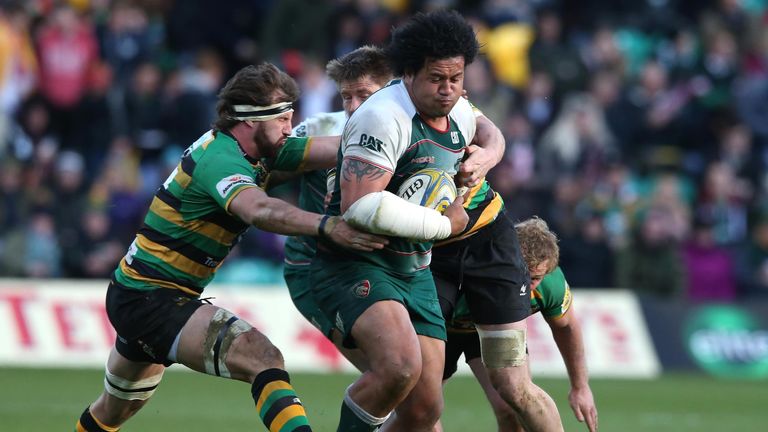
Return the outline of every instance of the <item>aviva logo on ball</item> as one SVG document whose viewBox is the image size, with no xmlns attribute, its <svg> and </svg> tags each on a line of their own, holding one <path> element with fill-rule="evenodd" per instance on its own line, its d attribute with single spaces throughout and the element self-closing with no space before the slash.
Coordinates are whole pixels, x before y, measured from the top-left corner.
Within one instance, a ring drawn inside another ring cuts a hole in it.
<svg viewBox="0 0 768 432">
<path fill-rule="evenodd" d="M 403 182 L 398 191 L 398 196 L 412 203 L 434 209 L 442 213 L 453 201 L 456 198 L 457 190 L 452 177 L 444 171 L 430 168 L 426 168 L 416 172 Z"/>
</svg>

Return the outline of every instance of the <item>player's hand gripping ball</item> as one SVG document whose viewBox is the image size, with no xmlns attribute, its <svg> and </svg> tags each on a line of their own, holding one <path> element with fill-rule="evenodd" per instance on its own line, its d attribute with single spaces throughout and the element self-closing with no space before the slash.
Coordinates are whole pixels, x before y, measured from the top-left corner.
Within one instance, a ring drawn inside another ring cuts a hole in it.
<svg viewBox="0 0 768 432">
<path fill-rule="evenodd" d="M 453 178 L 444 171 L 430 168 L 426 168 L 418 171 L 404 181 L 398 190 L 398 196 L 412 203 L 437 210 L 442 214 L 457 196 L 457 190 Z"/>
</svg>

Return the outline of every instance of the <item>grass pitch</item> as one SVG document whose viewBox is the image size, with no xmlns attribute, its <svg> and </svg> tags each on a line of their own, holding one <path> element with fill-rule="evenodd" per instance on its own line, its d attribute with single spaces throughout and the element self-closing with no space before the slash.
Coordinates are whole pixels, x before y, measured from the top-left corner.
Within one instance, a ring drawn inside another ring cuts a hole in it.
<svg viewBox="0 0 768 432">
<path fill-rule="evenodd" d="M 768 399 L 768 386 L 767 382 L 719 380 L 698 375 L 668 375 L 654 381 L 594 379 L 591 384 L 598 405 L 600 430 L 628 432 L 651 431 L 657 432 L 714 431 L 763 432 L 767 418 L 765 404 Z M 126 431 L 158 432 L 175 431 L 195 432 L 224 431 L 265 431 L 255 412 L 248 385 L 198 374 L 170 370 L 166 375 L 152 401 L 121 430 Z M 71 431 L 80 413 L 102 390 L 103 371 L 94 370 L 72 370 L 0 368 L 0 431 L 32 432 L 43 431 Z M 443 419 L 446 432 L 470 431 L 475 432 L 495 431 L 495 421 L 479 387 L 471 377 L 458 376 L 451 379 L 446 388 L 446 407 Z M 326 375 L 292 374 L 292 381 L 306 407 L 314 429 L 319 432 L 334 432 L 343 391 L 356 377 L 351 375 Z M 587 430 L 576 421 L 567 403 L 568 384 L 566 380 L 536 379 L 537 383 L 555 398 L 567 431 Z"/>
</svg>

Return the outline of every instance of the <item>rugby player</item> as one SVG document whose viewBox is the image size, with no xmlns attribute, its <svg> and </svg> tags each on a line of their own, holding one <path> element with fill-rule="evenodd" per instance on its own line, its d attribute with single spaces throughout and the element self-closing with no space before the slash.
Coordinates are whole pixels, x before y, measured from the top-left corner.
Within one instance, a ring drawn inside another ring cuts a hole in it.
<svg viewBox="0 0 768 432">
<path fill-rule="evenodd" d="M 76 431 L 115 431 L 148 402 L 161 380 L 165 368 L 173 363 L 181 363 L 198 372 L 248 382 L 259 416 L 270 431 L 311 431 L 305 411 L 293 389 L 280 352 L 264 335 L 230 312 L 200 298 L 204 289 L 241 234 L 250 226 L 288 235 L 320 235 L 331 244 L 363 251 L 382 248 L 388 240 L 354 230 L 339 218 L 304 211 L 278 199 L 269 198 L 262 189 L 270 170 L 262 158 L 270 158 L 274 167 L 286 170 L 331 167 L 335 162 L 339 139 L 287 138 L 291 131 L 292 105 L 298 94 L 298 87 L 290 77 L 269 63 L 242 68 L 218 94 L 217 119 L 212 130 L 206 133 L 184 152 L 179 164 L 155 195 L 141 229 L 114 274 L 107 292 L 106 305 L 108 316 L 118 335 L 106 363 L 105 390 L 82 414 L 76 425 Z"/>
<path fill-rule="evenodd" d="M 597 431 L 597 412 L 588 379 L 581 328 L 573 310 L 571 293 L 562 271 L 558 265 L 559 251 L 556 238 L 544 221 L 538 218 L 533 218 L 515 225 L 524 259 L 529 270 L 531 282 L 529 302 L 531 314 L 540 312 L 548 324 L 565 363 L 570 382 L 569 403 L 577 419 L 586 424 L 590 432 Z M 464 295 L 460 295 L 452 318 L 447 320 L 448 339 L 446 345 L 446 355 L 444 380 L 449 379 L 457 369 L 457 361 L 462 353 L 485 393 L 496 416 L 499 432 L 520 432 L 524 430 L 513 409 L 498 393 L 491 384 L 487 370 L 482 364 L 480 341 Z M 530 376 L 529 358 L 524 368 Z M 443 430 L 438 427 L 435 432 Z"/>
<path fill-rule="evenodd" d="M 294 129 L 294 136 L 328 136 L 341 135 L 348 117 L 369 97 L 393 78 L 389 62 L 383 50 L 372 46 L 363 46 L 337 59 L 331 60 L 327 66 L 327 74 L 337 85 L 342 99 L 343 111 L 319 114 L 307 119 Z M 333 328 L 333 324 L 319 309 L 310 288 L 310 265 L 316 251 L 316 242 L 313 236 L 294 236 L 287 239 L 285 246 L 285 257 L 284 276 L 292 301 L 303 316 L 335 344 L 342 354 L 361 370 L 367 369 L 367 361 L 358 350 L 347 349 L 342 346 L 340 333 Z M 308 211 L 319 213 L 325 212 L 325 200 L 329 189 L 327 185 L 335 180 L 335 169 L 304 172 L 300 180 L 299 207 Z"/>
<path fill-rule="evenodd" d="M 557 432 L 563 430 L 556 405 L 550 396 L 532 382 L 526 367 L 526 319 L 530 312 L 528 301 L 531 283 L 513 225 L 506 214 L 502 198 L 493 190 L 485 179 L 490 164 L 483 162 L 488 158 L 500 159 L 501 154 L 471 145 L 467 150 L 469 157 L 459 168 L 458 183 L 469 188 L 464 204 L 469 216 L 469 223 L 462 233 L 434 245 L 431 267 L 443 315 L 448 321 L 452 316 L 460 291 L 464 294 L 479 335 L 482 361 L 486 368 L 490 383 L 503 400 L 513 408 L 529 431 Z"/>
<path fill-rule="evenodd" d="M 293 136 L 327 136 L 340 135 L 349 116 L 369 97 L 393 78 L 392 72 L 384 50 L 373 46 L 363 46 L 337 59 L 331 60 L 327 66 L 327 74 L 337 85 L 342 101 L 343 111 L 318 114 L 305 120 L 293 130 Z M 284 277 L 293 302 L 305 318 L 331 340 L 345 357 L 362 372 L 368 369 L 368 363 L 359 350 L 342 347 L 340 334 L 322 313 L 317 305 L 309 285 L 311 261 L 317 251 L 315 237 L 295 236 L 286 240 Z M 472 153 L 461 165 L 471 165 L 468 175 L 475 175 L 482 162 L 475 159 L 486 159 L 482 153 L 487 149 L 501 148 L 497 157 L 490 156 L 493 160 L 487 163 L 489 167 L 496 164 L 503 153 L 503 138 L 498 128 L 476 109 L 477 127 L 474 144 L 469 147 Z M 324 212 L 326 198 L 329 198 L 327 184 L 332 186 L 335 179 L 335 169 L 303 172 L 300 181 L 299 207 L 310 212 Z"/>
<path fill-rule="evenodd" d="M 349 119 L 342 136 L 338 172 L 327 214 L 343 216 L 352 224 L 368 231 L 390 236 L 390 243 L 385 250 L 359 253 L 342 250 L 327 242 L 321 242 L 311 266 L 311 287 L 320 308 L 340 333 L 345 347 L 358 347 L 368 359 L 369 369 L 345 391 L 338 431 L 372 431 L 385 422 L 390 412 L 397 407 L 397 416 L 382 429 L 417 431 L 430 431 L 439 417 L 443 405 L 441 387 L 444 353 L 445 327 L 431 274 L 428 269 L 432 242 L 462 232 L 468 219 L 459 196 L 443 215 L 434 210 L 409 203 L 394 194 L 405 179 L 422 168 L 436 168 L 455 176 L 467 146 L 476 133 L 475 113 L 469 102 L 462 98 L 464 69 L 477 56 L 478 44 L 471 26 L 456 12 L 438 11 L 427 14 L 418 14 L 393 32 L 387 54 L 401 80 L 395 80 L 368 98 Z"/>
</svg>

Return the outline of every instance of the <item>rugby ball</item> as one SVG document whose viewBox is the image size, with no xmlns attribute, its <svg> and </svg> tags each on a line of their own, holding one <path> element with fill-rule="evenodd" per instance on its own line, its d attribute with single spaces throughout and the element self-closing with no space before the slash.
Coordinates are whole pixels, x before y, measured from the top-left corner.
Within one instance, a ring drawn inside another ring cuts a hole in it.
<svg viewBox="0 0 768 432">
<path fill-rule="evenodd" d="M 431 168 L 427 168 L 416 172 L 406 179 L 398 189 L 398 196 L 412 203 L 422 206 L 431 208 L 443 213 L 448 206 L 453 202 L 457 195 L 457 190 L 452 176 L 444 171 Z"/>
</svg>

